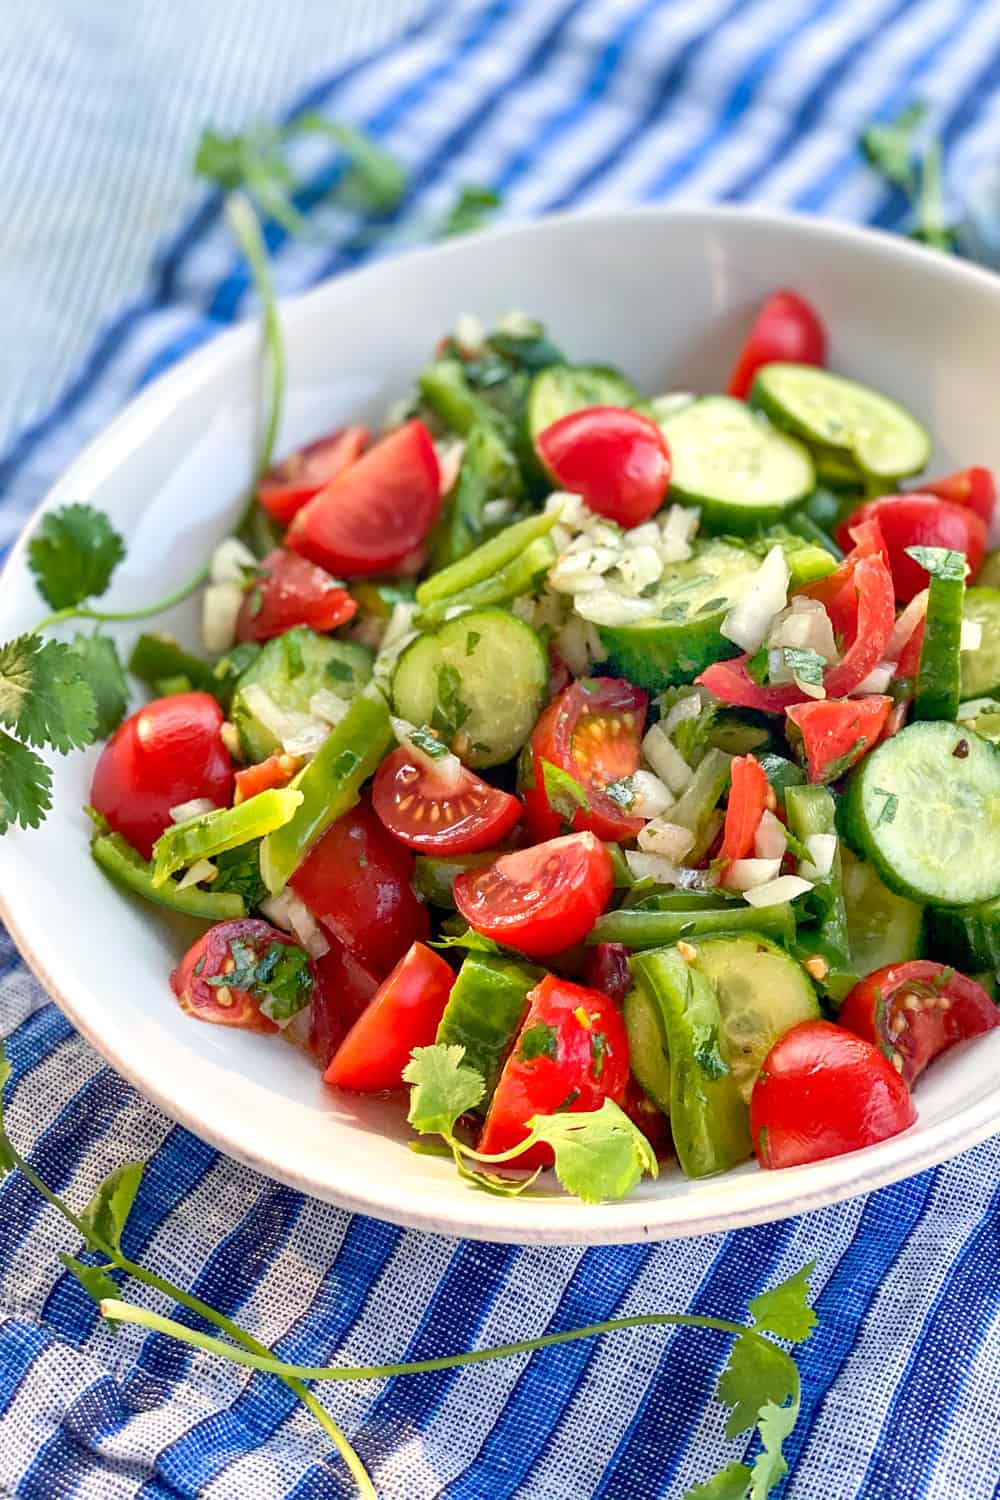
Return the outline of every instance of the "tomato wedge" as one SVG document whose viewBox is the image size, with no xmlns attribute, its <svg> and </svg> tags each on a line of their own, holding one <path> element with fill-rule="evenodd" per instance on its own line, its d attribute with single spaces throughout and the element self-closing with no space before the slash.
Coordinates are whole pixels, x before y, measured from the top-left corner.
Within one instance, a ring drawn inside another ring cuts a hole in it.
<svg viewBox="0 0 1000 1500">
<path fill-rule="evenodd" d="M 920 492 L 934 495 L 944 500 L 970 508 L 989 526 L 995 509 L 997 496 L 994 477 L 991 469 L 976 466 L 936 480 L 921 482 Z"/>
<path fill-rule="evenodd" d="M 973 576 L 982 564 L 987 540 L 986 524 L 972 507 L 951 502 L 928 493 L 914 492 L 872 499 L 864 504 L 836 530 L 840 545 L 853 527 L 864 521 L 877 520 L 886 545 L 896 598 L 907 603 L 927 585 L 927 571 L 908 555 L 907 548 L 918 545 L 949 548 L 966 554 Z"/>
<path fill-rule="evenodd" d="M 170 976 L 170 982 L 182 1010 L 193 1018 L 219 1025 L 270 1034 L 280 1029 L 260 1010 L 265 993 L 249 988 L 238 988 L 225 982 L 226 976 L 238 969 L 244 970 L 263 959 L 273 945 L 296 947 L 294 939 L 262 920 L 250 918 L 216 924 L 192 945 Z M 316 979 L 311 963 L 307 971 L 310 999 Z"/>
<path fill-rule="evenodd" d="M 313 962 L 316 983 L 310 1017 L 309 1050 L 322 1071 L 326 1070 L 338 1046 L 378 990 L 380 982 L 346 947 L 331 936 L 328 952 Z"/>
<path fill-rule="evenodd" d="M 721 861 L 720 882 L 725 885 L 729 866 L 733 861 L 746 858 L 753 853 L 755 837 L 768 803 L 769 785 L 766 774 L 752 754 L 734 757 L 730 767 L 731 781 L 719 857 Z"/>
<path fill-rule="evenodd" d="M 230 805 L 233 789 L 233 766 L 221 736 L 223 713 L 215 698 L 203 692 L 177 694 L 155 700 L 125 719 L 102 749 L 91 781 L 90 804 L 147 860 L 157 839 L 172 822 L 170 808 L 197 799 L 207 799 L 219 808 Z"/>
<path fill-rule="evenodd" d="M 550 425 L 536 439 L 537 452 L 545 468 L 562 489 L 581 496 L 590 509 L 628 529 L 647 521 L 664 505 L 671 474 L 670 452 L 661 429 L 641 413 L 625 408 L 607 406 L 582 409 L 569 414 Z"/>
<path fill-rule="evenodd" d="M 330 631 L 351 620 L 357 610 L 357 603 L 343 587 L 324 570 L 298 555 L 283 548 L 276 548 L 263 559 L 258 577 L 246 593 L 236 623 L 236 636 L 239 641 L 264 641 L 283 634 L 294 626 L 306 626 L 317 631 Z"/>
<path fill-rule="evenodd" d="M 390 572 L 402 563 L 428 535 L 440 509 L 440 469 L 431 436 L 421 421 L 413 420 L 390 433 L 306 503 L 294 517 L 286 537 L 287 546 L 340 577 L 356 577 Z"/>
<path fill-rule="evenodd" d="M 604 790 L 610 784 L 629 776 L 639 768 L 642 736 L 649 695 L 624 680 L 608 678 L 583 679 L 566 687 L 541 715 L 530 740 L 531 784 L 523 787 L 527 833 L 535 842 L 557 836 L 566 825 L 577 831 L 589 830 L 604 840 L 635 838 L 644 821 L 631 815 Z M 587 810 L 574 804 L 572 787 L 559 793 L 558 780 L 549 770 L 549 791 L 546 787 L 546 764 L 572 777 L 588 804 Z M 551 806 L 554 795 L 559 806 Z"/>
<path fill-rule="evenodd" d="M 855 572 L 858 565 L 864 558 L 880 555 L 889 566 L 889 553 L 876 519 L 867 519 L 851 525 L 848 536 L 853 545 L 837 569 L 825 578 L 799 588 L 796 592 L 817 600 L 826 608 L 836 633 L 849 643 L 857 635 L 858 595 L 855 583 Z"/>
<path fill-rule="evenodd" d="M 304 763 L 304 757 L 278 752 L 258 763 L 237 771 L 235 777 L 234 806 L 264 791 L 286 786 Z"/>
<path fill-rule="evenodd" d="M 412 888 L 413 856 L 388 834 L 366 798 L 332 825 L 292 876 L 289 884 L 313 914 L 379 980 L 386 976 L 413 942 L 427 937 L 430 925 L 426 909 L 417 899 Z"/>
<path fill-rule="evenodd" d="M 773 294 L 763 303 L 749 336 L 741 351 L 731 374 L 727 389 L 730 396 L 745 399 L 749 393 L 758 370 L 764 365 L 775 362 L 791 362 L 821 366 L 825 364 L 827 341 L 825 328 L 817 313 L 805 300 L 791 291 L 784 290 Z"/>
<path fill-rule="evenodd" d="M 516 797 L 495 788 L 464 767 L 456 785 L 439 781 L 429 767 L 417 764 L 402 746 L 384 759 L 375 776 L 372 792 L 373 808 L 391 834 L 409 847 L 419 851 L 458 854 L 478 852 L 495 847 L 508 834 L 522 816 L 522 805 Z"/>
<path fill-rule="evenodd" d="M 583 939 L 610 899 L 615 884 L 610 856 L 600 841 L 590 831 L 555 839 L 501 856 L 494 864 L 459 874 L 453 882 L 453 895 L 459 912 L 474 930 L 532 957 L 543 957 L 560 952 Z"/>
<path fill-rule="evenodd" d="M 750 1106 L 751 1135 L 758 1160 L 766 1168 L 790 1167 L 855 1151 L 901 1133 L 916 1119 L 908 1088 L 897 1070 L 872 1043 L 830 1022 L 817 1020 L 801 1022 L 781 1037 L 768 1054 L 753 1088 Z"/>
<path fill-rule="evenodd" d="M 606 1097 L 621 1103 L 629 1078 L 629 1054 L 624 1022 L 615 1004 L 604 994 L 548 974 L 529 995 L 529 1005 L 520 1033 L 502 1072 L 487 1115 L 478 1148 L 485 1153 L 500 1153 L 522 1142 L 528 1134 L 527 1123 L 534 1115 L 598 1110 Z M 518 1168 L 552 1165 L 552 1148 L 541 1143 L 515 1160 Z"/>
<path fill-rule="evenodd" d="M 876 1046 L 910 1086 L 931 1061 L 955 1044 L 1000 1026 L 1000 1014 L 986 990 L 975 981 L 936 961 L 915 960 L 886 966 L 865 977 L 848 993 L 838 1017 L 840 1024 Z"/>
<path fill-rule="evenodd" d="M 432 1045 L 456 975 L 444 959 L 420 942 L 414 943 L 383 983 L 338 1047 L 324 1075 L 325 1083 L 365 1094 L 403 1087 L 403 1072 L 415 1047 Z"/>
<path fill-rule="evenodd" d="M 353 425 L 322 437 L 295 451 L 265 474 L 258 485 L 258 500 L 265 510 L 282 526 L 287 526 L 304 504 L 354 462 L 364 450 L 369 438 L 367 426 Z"/>
<path fill-rule="evenodd" d="M 787 718 L 801 737 L 809 782 L 824 784 L 837 779 L 880 740 L 894 701 L 888 696 L 873 694 L 853 700 L 818 700 L 793 705 L 786 710 Z"/>
</svg>

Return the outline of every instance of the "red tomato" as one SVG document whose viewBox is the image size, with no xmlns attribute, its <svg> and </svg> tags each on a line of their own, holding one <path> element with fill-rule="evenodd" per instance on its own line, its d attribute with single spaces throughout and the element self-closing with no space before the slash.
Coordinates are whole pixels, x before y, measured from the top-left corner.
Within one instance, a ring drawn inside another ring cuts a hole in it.
<svg viewBox="0 0 1000 1500">
<path fill-rule="evenodd" d="M 260 919 L 230 920 L 213 926 L 191 946 L 178 966 L 170 975 L 170 982 L 182 1011 L 195 1018 L 215 1024 L 271 1034 L 279 1029 L 260 1009 L 262 996 L 251 990 L 213 983 L 247 962 L 241 949 L 249 950 L 258 961 L 274 943 L 295 947 L 294 939 Z"/>
<path fill-rule="evenodd" d="M 927 586 L 927 570 L 909 556 L 906 549 L 917 545 L 949 548 L 965 553 L 974 575 L 981 565 L 986 548 L 986 527 L 984 521 L 969 507 L 955 504 L 930 494 L 914 492 L 909 494 L 883 497 L 866 502 L 837 529 L 837 538 L 841 545 L 850 528 L 865 520 L 877 520 L 887 547 L 896 598 L 905 603 Z"/>
<path fill-rule="evenodd" d="M 90 804 L 145 858 L 150 859 L 154 842 L 171 824 L 170 808 L 195 799 L 207 799 L 219 808 L 230 805 L 233 789 L 233 767 L 220 734 L 224 714 L 215 699 L 205 692 L 190 692 L 155 700 L 125 719 L 104 746 L 95 768 L 90 791 Z"/>
<path fill-rule="evenodd" d="M 278 547 L 262 559 L 260 574 L 245 595 L 236 623 L 236 636 L 239 641 L 264 641 L 280 635 L 297 626 L 306 626 L 317 631 L 330 631 L 351 620 L 357 610 L 357 602 L 327 572 L 294 553 Z"/>
<path fill-rule="evenodd" d="M 374 809 L 389 832 L 412 849 L 434 853 L 467 854 L 493 848 L 508 834 L 522 816 L 522 806 L 516 797 L 495 788 L 464 767 L 457 785 L 442 785 L 429 768 L 416 764 L 402 746 L 380 763 L 371 792 Z"/>
<path fill-rule="evenodd" d="M 340 576 L 355 577 L 389 572 L 401 564 L 428 535 L 440 509 L 440 469 L 431 437 L 423 423 L 413 419 L 384 438 L 304 505 L 290 525 L 285 542 L 290 548 Z"/>
<path fill-rule="evenodd" d="M 873 1044 L 826 1020 L 803 1021 L 784 1034 L 771 1049 L 753 1087 L 750 1106 L 751 1134 L 759 1164 L 770 1169 L 794 1166 L 854 1151 L 894 1136 L 912 1124 L 916 1117 L 908 1089 L 898 1072 Z"/>
<path fill-rule="evenodd" d="M 388 834 L 366 798 L 332 825 L 291 877 L 290 885 L 313 915 L 379 979 L 384 978 L 414 941 L 428 936 L 429 915 L 412 890 L 413 856 Z"/>
<path fill-rule="evenodd" d="M 235 777 L 234 806 L 264 791 L 286 786 L 303 764 L 304 757 L 278 752 L 256 764 L 237 771 Z"/>
<path fill-rule="evenodd" d="M 643 820 L 630 815 L 603 790 L 608 784 L 631 775 L 640 765 L 640 748 L 648 700 L 647 694 L 624 680 L 608 678 L 584 679 L 565 688 L 541 715 L 530 740 L 532 786 L 523 789 L 528 834 L 535 841 L 556 837 L 566 824 L 565 809 L 553 810 L 546 795 L 543 761 L 572 776 L 581 787 L 589 803 L 589 811 L 576 810 L 569 825 L 576 831 L 588 830 L 608 840 L 634 838 L 643 825 Z"/>
<path fill-rule="evenodd" d="M 762 305 L 747 341 L 743 347 L 731 374 L 727 389 L 730 396 L 746 399 L 758 370 L 767 363 L 790 362 L 822 366 L 825 362 L 827 341 L 824 325 L 813 308 L 794 292 L 779 291 L 768 298 Z"/>
<path fill-rule="evenodd" d="M 870 519 L 850 526 L 849 533 L 854 544 L 834 573 L 796 590 L 800 594 L 813 598 L 824 605 L 831 619 L 835 632 L 847 642 L 853 641 L 857 635 L 858 617 L 858 594 L 855 582 L 855 572 L 858 565 L 865 557 L 880 555 L 889 566 L 889 555 L 877 521 Z"/>
<path fill-rule="evenodd" d="M 996 1005 L 981 985 L 949 967 L 930 960 L 917 960 L 883 967 L 861 980 L 846 997 L 837 1019 L 841 1025 L 877 1046 L 910 1086 L 931 1061 L 954 1044 L 996 1028 L 1000 1022 Z"/>
<path fill-rule="evenodd" d="M 342 944 L 331 937 L 329 951 L 313 963 L 316 981 L 310 1019 L 309 1048 L 321 1070 L 325 1071 L 340 1043 L 378 990 L 380 981 Z"/>
<path fill-rule="evenodd" d="M 587 986 L 601 991 L 617 1002 L 621 1002 L 634 984 L 628 964 L 629 950 L 621 943 L 600 943 L 586 949 L 583 962 L 582 979 Z"/>
<path fill-rule="evenodd" d="M 433 1044 L 456 975 L 442 957 L 420 942 L 414 943 L 385 980 L 339 1046 L 323 1076 L 326 1083 L 365 1094 L 403 1087 L 403 1072 L 414 1048 Z"/>
<path fill-rule="evenodd" d="M 668 1159 L 673 1153 L 673 1143 L 668 1118 L 645 1093 L 632 1074 L 628 1083 L 622 1105 L 624 1111 L 646 1138 L 659 1160 Z"/>
<path fill-rule="evenodd" d="M 280 525 L 287 526 L 304 504 L 354 462 L 364 450 L 369 438 L 369 429 L 360 425 L 354 425 L 320 438 L 294 452 L 264 475 L 258 487 L 258 501 Z"/>
<path fill-rule="evenodd" d="M 664 503 L 671 475 L 671 459 L 662 430 L 646 416 L 627 408 L 601 406 L 575 411 L 551 424 L 535 440 L 540 460 L 561 489 L 580 495 L 591 510 L 629 529 L 650 519 Z"/>
<path fill-rule="evenodd" d="M 561 1112 L 581 1112 L 598 1110 L 606 1097 L 621 1103 L 629 1077 L 629 1054 L 624 1022 L 615 1004 L 602 993 L 548 974 L 529 995 L 529 1006 L 520 1032 L 501 1075 L 485 1121 L 479 1149 L 488 1154 L 504 1152 L 524 1140 L 528 1133 L 527 1122 L 535 1116 Z M 551 1147 L 540 1144 L 516 1159 L 517 1167 L 548 1166 L 554 1161 Z"/>
<path fill-rule="evenodd" d="M 996 487 L 994 477 L 990 469 L 983 467 L 972 467 L 937 480 L 921 482 L 920 492 L 935 495 L 947 501 L 968 507 L 976 513 L 988 527 L 996 505 Z"/>
<path fill-rule="evenodd" d="M 882 737 L 893 700 L 887 696 L 875 694 L 853 700 L 815 700 L 791 706 L 786 711 L 788 719 L 801 736 L 806 759 L 808 780 L 813 783 L 824 783 L 837 779 Z"/>
<path fill-rule="evenodd" d="M 766 774 L 752 754 L 734 757 L 730 767 L 731 781 L 719 858 L 723 862 L 720 878 L 725 885 L 729 865 L 734 861 L 746 858 L 753 854 L 756 834 L 769 799 L 769 786 Z"/>
<path fill-rule="evenodd" d="M 501 856 L 494 864 L 456 875 L 452 891 L 458 910 L 473 929 L 535 958 L 557 953 L 583 939 L 606 906 L 615 887 L 611 859 L 602 843 L 590 831 L 559 838 Z"/>
</svg>

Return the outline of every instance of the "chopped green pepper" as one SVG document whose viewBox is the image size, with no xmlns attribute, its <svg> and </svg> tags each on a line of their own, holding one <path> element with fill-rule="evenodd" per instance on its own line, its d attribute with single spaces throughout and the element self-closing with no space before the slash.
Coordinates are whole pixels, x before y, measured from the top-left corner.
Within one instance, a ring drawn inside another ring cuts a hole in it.
<svg viewBox="0 0 1000 1500">
<path fill-rule="evenodd" d="M 484 530 L 484 507 L 489 500 L 503 498 L 517 499 L 523 488 L 519 470 L 509 448 L 492 425 L 477 422 L 469 431 L 455 492 L 435 534 L 432 550 L 433 563 L 438 567 L 450 565 L 474 549 L 482 539 Z"/>
<path fill-rule="evenodd" d="M 128 669 L 134 676 L 154 687 L 166 678 L 185 677 L 198 690 L 215 693 L 218 685 L 213 664 L 185 650 L 169 637 L 151 633 L 139 635 L 129 659 Z"/>
<path fill-rule="evenodd" d="M 831 870 L 827 876 L 817 881 L 803 904 L 811 919 L 801 926 L 791 949 L 805 961 L 817 957 L 822 963 L 810 972 L 830 998 L 839 1004 L 856 981 L 857 975 L 852 964 L 843 883 L 840 845 L 838 841 Z M 826 786 L 796 785 L 785 788 L 785 805 L 791 833 L 802 843 L 811 835 L 836 833 L 836 799 Z M 824 964 L 828 972 L 819 974 Z"/>
<path fill-rule="evenodd" d="M 456 594 L 436 601 L 423 608 L 416 622 L 421 628 L 429 628 L 443 622 L 450 611 L 458 607 L 475 608 L 506 603 L 523 594 L 531 592 L 556 561 L 557 553 L 551 538 L 546 536 L 529 543 L 521 554 L 496 572 Z"/>
<path fill-rule="evenodd" d="M 460 358 L 448 356 L 435 360 L 420 372 L 417 383 L 422 396 L 435 413 L 455 432 L 465 437 L 477 423 L 490 428 L 498 423 L 499 415 L 482 396 L 471 387 L 466 377 L 463 363 Z"/>
<path fill-rule="evenodd" d="M 241 918 L 246 915 L 246 907 L 240 895 L 233 891 L 211 891 L 192 886 L 179 890 L 177 881 L 168 879 L 158 884 L 154 883 L 152 863 L 146 861 L 120 835 L 112 833 L 95 837 L 90 845 L 93 858 L 106 874 L 118 884 L 147 900 L 187 915 L 217 922 Z"/>
<path fill-rule="evenodd" d="M 291 787 L 264 791 L 232 808 L 219 809 L 193 817 L 166 830 L 155 843 L 153 851 L 154 884 L 161 885 L 176 871 L 190 866 L 200 859 L 208 858 L 259 838 L 288 823 L 303 802 L 303 793 Z"/>
<path fill-rule="evenodd" d="M 480 868 L 494 862 L 497 856 L 495 850 L 482 853 L 449 857 L 417 855 L 414 865 L 413 884 L 418 894 L 429 904 L 446 909 L 455 909 L 452 887 L 456 876 L 470 869 Z"/>
<path fill-rule="evenodd" d="M 764 933 L 784 943 L 790 943 L 795 937 L 795 921 L 791 906 L 788 902 L 758 909 L 734 901 L 727 907 L 708 909 L 697 907 L 687 909 L 659 910 L 624 909 L 606 913 L 598 918 L 586 940 L 587 944 L 620 943 L 633 950 L 646 950 L 673 943 L 683 938 L 696 938 L 711 933 L 724 933 L 745 930 Z"/>
<path fill-rule="evenodd" d="M 557 511 L 538 514 L 508 527 L 453 564 L 435 573 L 418 585 L 415 596 L 422 609 L 444 599 L 450 608 L 457 595 L 483 583 L 517 560 L 531 543 L 550 532 L 560 518 Z"/>
</svg>

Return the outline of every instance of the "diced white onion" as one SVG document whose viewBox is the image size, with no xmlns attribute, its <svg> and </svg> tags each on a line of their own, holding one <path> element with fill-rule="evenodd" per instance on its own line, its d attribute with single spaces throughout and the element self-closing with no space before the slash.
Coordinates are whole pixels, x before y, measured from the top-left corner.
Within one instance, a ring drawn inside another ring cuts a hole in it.
<svg viewBox="0 0 1000 1500">
<path fill-rule="evenodd" d="M 620 554 L 617 567 L 624 588 L 630 593 L 638 595 L 646 588 L 655 583 L 661 578 L 664 566 L 657 547 L 649 546 L 638 546 L 625 549 Z"/>
<path fill-rule="evenodd" d="M 810 857 L 809 861 L 800 861 L 799 872 L 804 878 L 814 881 L 827 878 L 831 873 L 838 843 L 837 835 L 832 833 L 819 833 L 809 835 L 803 840 Z"/>
<path fill-rule="evenodd" d="M 226 651 L 234 644 L 237 619 L 244 599 L 244 590 L 242 584 L 235 582 L 209 583 L 203 594 L 201 628 L 202 642 L 207 651 L 214 654 Z"/>
<path fill-rule="evenodd" d="M 725 873 L 723 883 L 730 889 L 746 892 L 773 882 L 780 872 L 781 858 L 750 858 L 734 860 L 728 867 Z"/>
<path fill-rule="evenodd" d="M 649 878 L 660 884 L 688 889 L 706 889 L 711 883 L 708 872 L 679 866 L 661 855 L 628 849 L 623 852 L 630 871 L 636 881 Z"/>
<path fill-rule="evenodd" d="M 340 722 L 350 707 L 349 701 L 344 699 L 329 689 L 321 688 L 312 694 L 309 700 L 309 711 L 312 716 L 330 725 L 334 725 Z"/>
<path fill-rule="evenodd" d="M 464 313 L 457 318 L 455 329 L 455 341 L 464 352 L 470 354 L 477 354 L 482 348 L 486 339 L 486 331 L 482 322 L 476 315 Z"/>
<path fill-rule="evenodd" d="M 673 503 L 658 521 L 661 536 L 660 545 L 660 555 L 665 563 L 677 562 L 686 560 L 691 556 L 692 550 L 691 544 L 698 528 L 701 511 L 697 508 L 687 508 Z"/>
<path fill-rule="evenodd" d="M 313 958 L 319 958 L 329 951 L 330 945 L 321 928 L 307 907 L 295 893 L 288 888 L 279 895 L 269 897 L 260 903 L 260 910 L 275 926 L 294 935 L 302 948 Z"/>
<path fill-rule="evenodd" d="M 963 619 L 961 624 L 960 649 L 966 652 L 978 650 L 982 643 L 982 623 L 969 619 Z"/>
<path fill-rule="evenodd" d="M 787 562 L 780 546 L 773 546 L 751 579 L 746 592 L 728 611 L 720 628 L 723 635 L 746 652 L 755 653 L 766 638 L 776 617 L 786 606 L 788 585 L 790 576 Z"/>
<path fill-rule="evenodd" d="M 306 1005 L 296 1012 L 281 1029 L 281 1035 L 282 1039 L 303 1050 L 307 1050 L 309 1046 L 312 1018 L 312 1005 Z"/>
<path fill-rule="evenodd" d="M 778 817 L 769 810 L 765 810 L 755 836 L 754 851 L 758 858 L 764 860 L 782 859 L 787 847 L 787 838 L 784 826 Z"/>
<path fill-rule="evenodd" d="M 601 588 L 601 576 L 617 564 L 619 555 L 616 550 L 606 547 L 591 547 L 584 551 L 566 551 L 549 571 L 548 578 L 549 587 L 559 592 L 573 594 L 583 590 Z"/>
<path fill-rule="evenodd" d="M 232 582 L 242 585 L 245 577 L 245 570 L 257 568 L 257 559 L 251 550 L 241 541 L 234 537 L 227 537 L 216 546 L 211 557 L 209 575 L 212 583 Z"/>
<path fill-rule="evenodd" d="M 414 741 L 413 736 L 417 731 L 417 726 L 399 717 L 392 717 L 390 721 L 398 743 L 405 749 L 417 765 L 429 772 L 444 789 L 454 789 L 462 779 L 463 765 L 459 757 L 450 751 L 436 758 L 428 754 Z"/>
<path fill-rule="evenodd" d="M 637 841 L 640 849 L 644 852 L 659 855 L 675 864 L 679 864 L 694 846 L 695 836 L 691 830 L 658 817 L 647 823 L 638 835 Z"/>
<path fill-rule="evenodd" d="M 220 738 L 232 758 L 242 762 L 243 758 L 243 751 L 238 729 L 232 722 L 226 720 L 220 728 Z"/>
<path fill-rule="evenodd" d="M 875 694 L 886 694 L 897 669 L 897 663 L 887 661 L 879 664 L 851 691 L 853 695 L 861 696 Z"/>
<path fill-rule="evenodd" d="M 903 649 L 926 614 L 929 594 L 929 589 L 924 589 L 907 604 L 897 619 L 886 650 L 886 659 L 898 661 Z"/>
<path fill-rule="evenodd" d="M 648 730 L 642 742 L 642 753 L 652 769 L 675 795 L 681 794 L 692 780 L 693 772 L 664 730 L 662 724 L 656 724 Z"/>
<path fill-rule="evenodd" d="M 665 716 L 660 722 L 660 726 L 666 735 L 671 735 L 676 727 L 687 720 L 697 718 L 705 705 L 705 697 L 710 695 L 705 694 L 704 690 L 696 688 L 677 700 L 670 708 Z"/>
<path fill-rule="evenodd" d="M 646 547 L 656 548 L 658 558 L 661 536 L 660 529 L 655 521 L 650 521 L 634 527 L 626 531 L 623 538 L 624 546 L 627 550 L 631 550 Z"/>
<path fill-rule="evenodd" d="M 312 755 L 317 751 L 329 732 L 329 725 L 312 715 L 281 708 L 269 694 L 257 684 L 246 684 L 241 692 L 247 708 L 280 743 L 284 751 L 290 754 Z"/>
<path fill-rule="evenodd" d="M 513 338 L 531 338 L 537 334 L 539 326 L 536 320 L 526 313 L 517 309 L 512 309 L 498 318 L 496 324 L 497 330 Z"/>
<path fill-rule="evenodd" d="M 764 885 L 745 891 L 744 898 L 750 905 L 760 908 L 792 901 L 813 888 L 812 883 L 798 876 L 787 875 L 776 878 Z"/>
<path fill-rule="evenodd" d="M 216 804 L 208 798 L 194 798 L 173 806 L 169 810 L 171 819 L 174 823 L 178 824 L 214 811 L 216 810 Z"/>
<path fill-rule="evenodd" d="M 449 494 L 457 482 L 465 451 L 465 442 L 461 439 L 448 439 L 439 441 L 434 444 L 438 462 L 440 478 L 440 493 L 443 497 Z"/>
<path fill-rule="evenodd" d="M 772 647 L 788 647 L 813 650 L 828 663 L 836 662 L 838 655 L 832 624 L 826 611 L 820 602 L 804 596 L 796 596 L 789 607 L 777 616 L 768 637 L 768 644 Z"/>
<path fill-rule="evenodd" d="M 650 600 L 632 598 L 606 587 L 602 587 L 575 598 L 575 608 L 582 617 L 596 624 L 610 627 L 624 625 L 652 617 L 656 612 L 656 605 Z"/>
<path fill-rule="evenodd" d="M 504 498 L 495 498 L 484 502 L 482 513 L 483 522 L 487 526 L 499 525 L 509 520 L 516 508 L 516 504 L 512 499 Z"/>
<path fill-rule="evenodd" d="M 544 509 L 547 514 L 558 513 L 561 525 L 575 531 L 583 530 L 594 518 L 594 514 L 585 504 L 581 497 L 566 491 L 554 491 L 547 497 Z"/>
<path fill-rule="evenodd" d="M 201 859 L 190 867 L 177 883 L 177 889 L 182 890 L 201 883 L 209 883 L 217 877 L 218 869 L 212 861 L 207 859 Z"/>
<path fill-rule="evenodd" d="M 656 819 L 671 806 L 674 800 L 672 793 L 660 778 L 648 771 L 640 769 L 633 773 L 630 779 L 633 792 L 633 802 L 628 810 L 631 815 L 646 819 Z"/>
<path fill-rule="evenodd" d="M 554 646 L 574 677 L 586 676 L 595 662 L 602 660 L 605 654 L 595 627 L 574 613 L 554 638 Z"/>
</svg>

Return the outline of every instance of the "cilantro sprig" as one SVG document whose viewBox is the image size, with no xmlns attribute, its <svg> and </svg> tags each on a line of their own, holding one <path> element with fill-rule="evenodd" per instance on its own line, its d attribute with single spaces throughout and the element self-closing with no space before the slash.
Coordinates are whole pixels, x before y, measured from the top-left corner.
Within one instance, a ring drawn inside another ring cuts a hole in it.
<svg viewBox="0 0 1000 1500">
<path fill-rule="evenodd" d="M 861 149 L 870 166 L 888 183 L 903 192 L 909 201 L 912 219 L 909 236 L 926 245 L 948 252 L 955 251 L 957 242 L 955 226 L 947 220 L 943 201 L 940 141 L 928 137 L 927 126 L 929 107 L 925 101 L 915 101 L 892 120 L 871 124 L 861 137 Z"/>
</svg>

